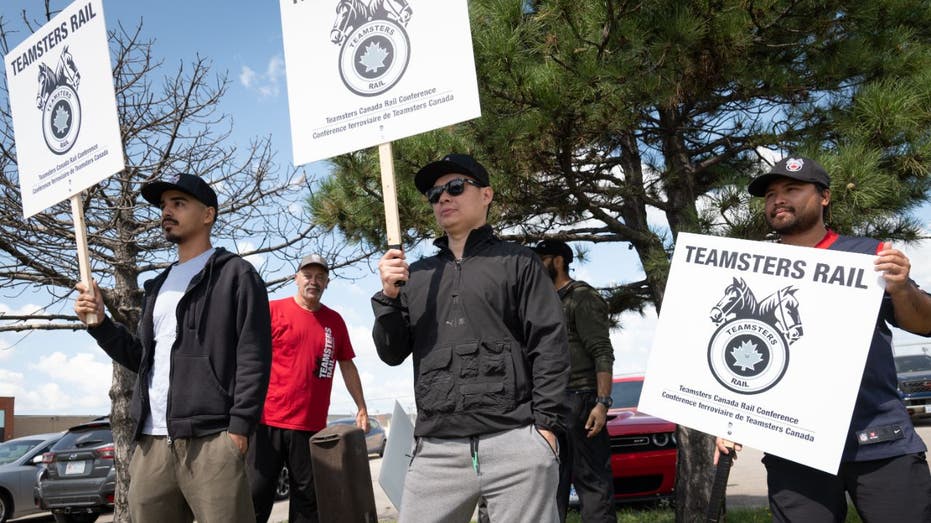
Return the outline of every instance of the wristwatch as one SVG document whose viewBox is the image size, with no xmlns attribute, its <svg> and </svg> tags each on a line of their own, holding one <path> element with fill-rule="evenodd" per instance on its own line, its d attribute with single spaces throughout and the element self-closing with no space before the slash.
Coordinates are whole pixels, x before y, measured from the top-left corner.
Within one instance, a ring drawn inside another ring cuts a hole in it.
<svg viewBox="0 0 931 523">
<path fill-rule="evenodd" d="M 613 398 L 610 396 L 600 396 L 596 398 L 595 402 L 603 405 L 608 409 L 612 406 L 613 402 Z"/>
</svg>

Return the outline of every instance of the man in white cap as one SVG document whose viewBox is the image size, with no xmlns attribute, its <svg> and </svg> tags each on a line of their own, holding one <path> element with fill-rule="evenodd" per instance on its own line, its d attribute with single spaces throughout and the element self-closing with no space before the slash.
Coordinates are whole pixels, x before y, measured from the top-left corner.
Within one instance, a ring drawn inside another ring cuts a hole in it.
<svg viewBox="0 0 931 523">
<path fill-rule="evenodd" d="M 295 278 L 297 292 L 293 297 L 270 301 L 272 332 L 272 364 L 268 390 L 261 419 L 248 455 L 250 485 L 258 523 L 267 522 L 274 504 L 274 496 L 282 465 L 288 466 L 290 486 L 289 523 L 318 522 L 318 515 L 309 445 L 310 438 L 326 426 L 334 373 L 337 364 L 344 382 L 357 408 L 356 425 L 364 431 L 368 431 L 368 417 L 359 374 L 351 358 L 355 357 L 345 323 L 338 313 L 320 302 L 329 282 L 329 266 L 323 257 L 312 253 L 301 260 Z"/>
</svg>

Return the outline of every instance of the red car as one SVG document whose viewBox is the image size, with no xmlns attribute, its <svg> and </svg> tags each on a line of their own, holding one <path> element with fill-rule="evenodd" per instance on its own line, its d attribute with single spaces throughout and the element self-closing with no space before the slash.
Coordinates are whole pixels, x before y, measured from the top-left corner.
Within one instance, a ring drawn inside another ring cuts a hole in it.
<svg viewBox="0 0 931 523">
<path fill-rule="evenodd" d="M 613 404 L 609 412 L 607 425 L 611 447 L 611 463 L 616 501 L 631 501 L 670 497 L 674 494 L 676 470 L 677 447 L 675 438 L 676 424 L 637 411 L 644 376 L 614 377 L 612 392 Z"/>
</svg>

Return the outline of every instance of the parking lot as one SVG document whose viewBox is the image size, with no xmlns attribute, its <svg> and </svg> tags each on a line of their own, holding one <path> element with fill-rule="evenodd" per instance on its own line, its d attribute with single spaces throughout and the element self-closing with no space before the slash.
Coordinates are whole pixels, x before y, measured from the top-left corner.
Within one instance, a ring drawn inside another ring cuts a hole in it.
<svg viewBox="0 0 931 523">
<path fill-rule="evenodd" d="M 744 448 L 731 471 L 728 484 L 727 502 L 730 507 L 757 507 L 766 505 L 766 494 L 765 471 L 760 461 L 762 453 L 756 449 Z M 378 484 L 377 480 L 383 459 L 372 457 L 369 462 L 379 520 L 392 520 L 397 518 L 397 512 Z M 288 501 L 276 502 L 270 522 L 286 522 L 288 515 Z M 50 515 L 46 514 L 11 520 L 18 523 L 37 523 L 54 521 Z M 926 444 L 931 442 L 931 423 L 925 422 L 916 428 Z M 104 514 L 97 521 L 102 522 L 112 522 L 112 514 Z"/>
<path fill-rule="evenodd" d="M 381 467 L 382 459 L 377 457 L 371 457 L 369 461 L 376 507 L 378 511 L 379 519 L 384 519 L 393 520 L 397 518 L 397 512 L 380 487 L 377 480 Z M 288 517 L 288 500 L 276 502 L 269 521 L 277 523 L 287 521 Z M 12 523 L 43 523 L 55 521 L 49 513 L 42 514 L 11 520 Z M 106 513 L 101 515 L 97 521 L 100 523 L 112 522 L 113 518 L 111 513 Z"/>
</svg>

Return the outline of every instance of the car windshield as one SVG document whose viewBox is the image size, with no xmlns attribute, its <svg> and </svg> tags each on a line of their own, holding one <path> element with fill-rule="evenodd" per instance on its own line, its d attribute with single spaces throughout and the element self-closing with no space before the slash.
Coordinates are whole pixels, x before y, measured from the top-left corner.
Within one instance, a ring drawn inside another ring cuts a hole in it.
<svg viewBox="0 0 931 523">
<path fill-rule="evenodd" d="M 0 443 L 0 465 L 11 463 L 24 455 L 41 442 L 41 440 L 14 440 L 9 442 Z"/>
<path fill-rule="evenodd" d="M 53 447 L 53 451 L 65 449 L 69 449 L 93 447 L 100 445 L 112 443 L 112 433 L 109 427 L 103 426 L 89 428 L 70 431 Z"/>
<path fill-rule="evenodd" d="M 643 384 L 640 380 L 633 381 L 615 382 L 612 387 L 612 397 L 613 401 L 612 408 L 635 408 L 639 405 L 639 400 Z"/>
<path fill-rule="evenodd" d="M 895 364 L 897 372 L 901 373 L 906 372 L 927 371 L 931 371 L 931 356 L 922 354 L 918 355 L 908 355 L 895 357 Z"/>
</svg>

